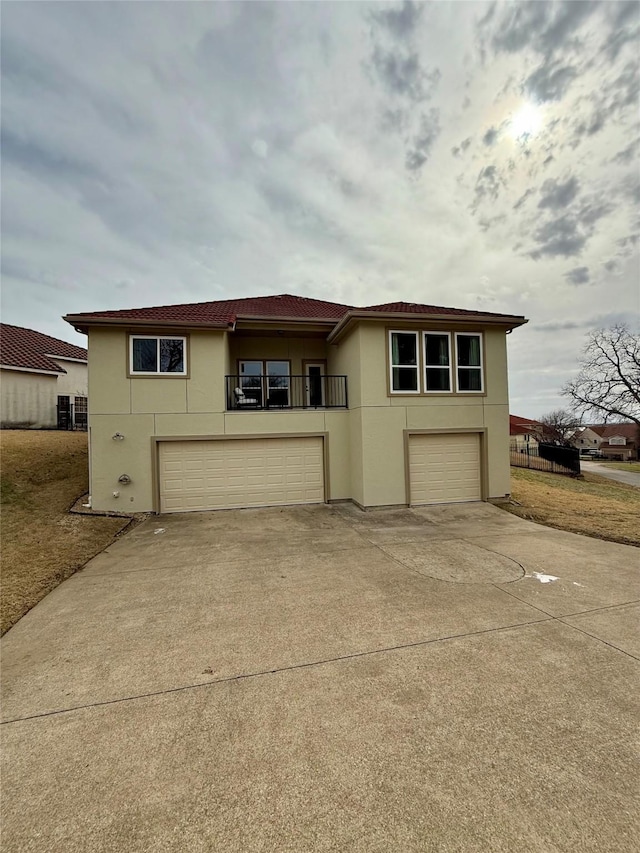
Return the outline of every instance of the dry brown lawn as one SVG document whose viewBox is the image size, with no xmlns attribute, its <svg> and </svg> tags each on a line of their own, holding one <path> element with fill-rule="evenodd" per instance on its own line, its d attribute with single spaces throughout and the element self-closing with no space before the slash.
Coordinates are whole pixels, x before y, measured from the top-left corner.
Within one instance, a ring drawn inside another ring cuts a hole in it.
<svg viewBox="0 0 640 853">
<path fill-rule="evenodd" d="M 524 518 L 557 528 L 617 542 L 640 546 L 640 490 L 628 485 L 615 482 L 593 474 L 584 474 L 584 479 L 575 479 L 562 475 L 546 473 L 511 467 L 512 498 L 520 505 L 511 504 L 505 507 L 509 511 Z"/>
<path fill-rule="evenodd" d="M 87 433 L 75 432 L 1 430 L 0 434 L 1 492 L 2 588 L 0 607 L 0 634 L 5 632 L 50 591 L 108 545 L 129 523 L 128 519 L 107 517 L 71 515 L 68 511 L 78 497 L 87 492 Z"/>
</svg>

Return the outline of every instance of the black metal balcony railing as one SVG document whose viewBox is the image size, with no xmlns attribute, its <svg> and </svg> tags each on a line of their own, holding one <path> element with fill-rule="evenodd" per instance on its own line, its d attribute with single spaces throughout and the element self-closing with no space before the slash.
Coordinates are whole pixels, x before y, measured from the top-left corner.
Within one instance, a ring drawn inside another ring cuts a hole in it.
<svg viewBox="0 0 640 853">
<path fill-rule="evenodd" d="M 248 376 L 226 375 L 226 410 L 237 410 L 348 408 L 347 385 L 347 377 L 342 375 L 319 375 L 260 375 Z"/>
</svg>

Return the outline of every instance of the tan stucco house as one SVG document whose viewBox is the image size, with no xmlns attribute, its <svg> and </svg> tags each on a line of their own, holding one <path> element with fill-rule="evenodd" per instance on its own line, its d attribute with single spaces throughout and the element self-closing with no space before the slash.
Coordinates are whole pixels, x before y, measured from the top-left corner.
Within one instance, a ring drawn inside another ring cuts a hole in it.
<svg viewBox="0 0 640 853">
<path fill-rule="evenodd" d="M 48 428 L 85 429 L 87 424 L 87 396 L 88 374 L 86 349 L 34 330 L 3 323 L 0 326 L 0 418 L 2 428 L 22 428 L 43 429 Z"/>
<path fill-rule="evenodd" d="M 89 338 L 90 468 L 92 504 L 96 509 L 171 512 L 349 500 L 364 508 L 482 500 L 504 500 L 509 494 L 509 433 L 506 334 L 527 321 L 523 317 L 400 302 L 363 308 L 286 295 L 69 315 L 65 319 Z"/>
</svg>

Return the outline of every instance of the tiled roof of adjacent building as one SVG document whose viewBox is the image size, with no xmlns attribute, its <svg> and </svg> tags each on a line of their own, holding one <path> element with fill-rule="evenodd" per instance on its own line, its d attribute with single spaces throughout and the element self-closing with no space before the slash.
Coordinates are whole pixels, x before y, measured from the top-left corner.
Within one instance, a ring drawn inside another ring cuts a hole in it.
<svg viewBox="0 0 640 853">
<path fill-rule="evenodd" d="M 623 423 L 615 423 L 600 425 L 594 425 L 589 428 L 603 439 L 608 441 L 611 437 L 622 436 L 630 440 L 637 440 L 640 428 L 636 423 L 629 422 Z"/>
<path fill-rule="evenodd" d="M 545 428 L 543 424 L 532 419 L 528 419 L 513 415 L 509 415 L 510 435 L 524 435 L 530 433 L 540 433 L 544 432 Z"/>
<path fill-rule="evenodd" d="M 231 326 L 239 319 L 257 318 L 313 320 L 325 323 L 337 323 L 349 312 L 375 312 L 393 314 L 428 314 L 502 318 L 511 316 L 486 312 L 403 302 L 397 302 L 365 307 L 359 307 L 287 294 L 280 295 L 141 308 L 70 314 L 64 318 L 69 322 L 80 327 L 84 323 L 94 325 L 101 320 L 109 322 L 128 321 L 149 323 L 155 321 L 159 323 L 175 322 L 181 324 L 213 326 Z"/>
<path fill-rule="evenodd" d="M 63 358 L 87 361 L 87 350 L 69 343 L 30 329 L 2 323 L 0 327 L 0 365 L 61 373 L 66 371 L 48 356 L 56 356 Z"/>
</svg>

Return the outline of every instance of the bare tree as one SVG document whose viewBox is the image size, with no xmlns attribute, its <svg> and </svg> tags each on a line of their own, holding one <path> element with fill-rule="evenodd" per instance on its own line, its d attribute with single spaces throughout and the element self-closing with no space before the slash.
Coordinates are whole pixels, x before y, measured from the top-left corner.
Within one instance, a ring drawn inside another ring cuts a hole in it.
<svg viewBox="0 0 640 853">
<path fill-rule="evenodd" d="M 562 394 L 571 400 L 573 409 L 580 414 L 607 421 L 632 421 L 640 425 L 640 336 L 631 332 L 625 324 L 616 324 L 610 328 L 598 330 L 590 334 L 581 359 L 578 375 L 563 388 Z"/>
<path fill-rule="evenodd" d="M 544 427 L 543 439 L 549 441 L 554 441 L 563 444 L 569 444 L 569 440 L 581 425 L 581 419 L 573 412 L 563 409 L 558 409 L 541 416 L 539 421 Z"/>
</svg>

